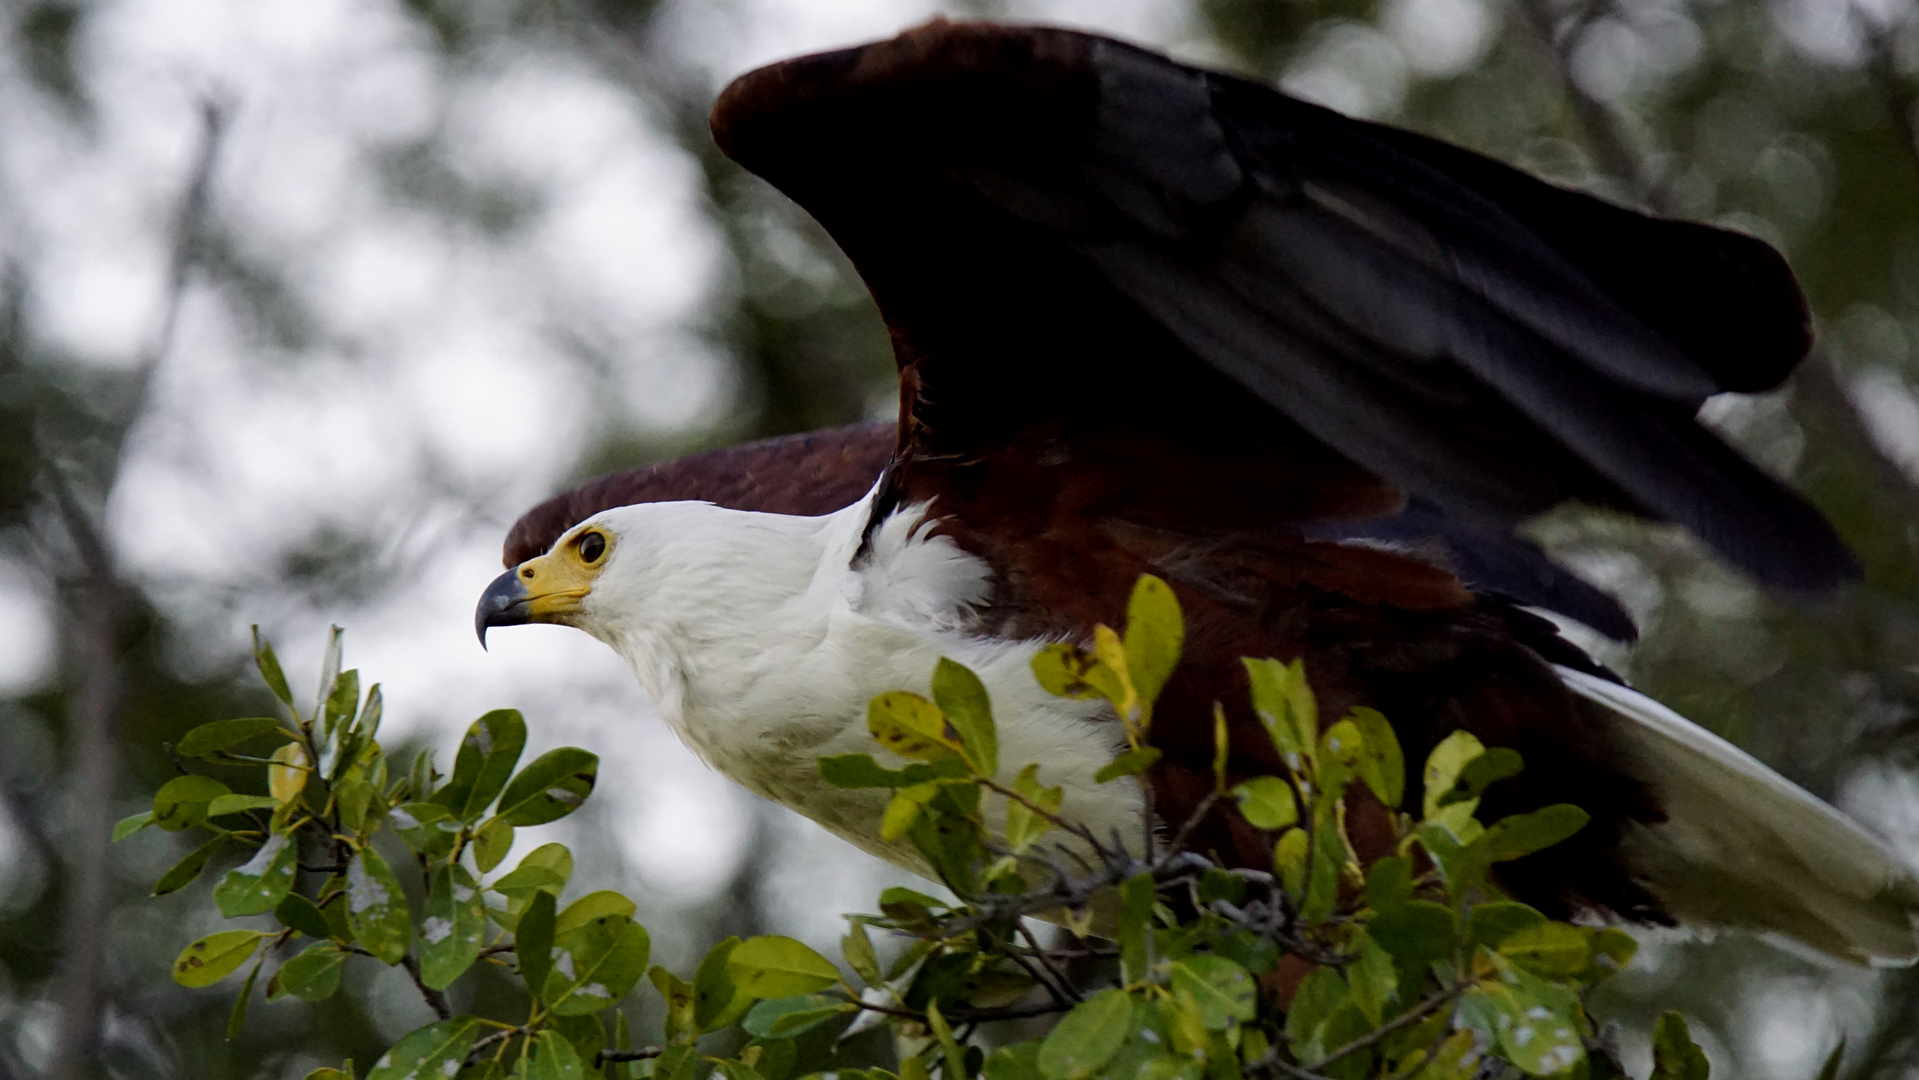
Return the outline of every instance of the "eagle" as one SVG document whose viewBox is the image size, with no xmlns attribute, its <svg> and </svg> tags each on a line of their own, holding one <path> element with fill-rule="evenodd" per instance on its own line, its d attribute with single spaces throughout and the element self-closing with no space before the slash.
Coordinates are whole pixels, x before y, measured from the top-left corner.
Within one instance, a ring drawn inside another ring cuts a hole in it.
<svg viewBox="0 0 1919 1080">
<path fill-rule="evenodd" d="M 1187 647 L 1155 710 L 1152 802 L 1164 822 L 1186 822 L 1213 789 L 1214 707 L 1223 709 L 1235 779 L 1280 769 L 1251 705 L 1242 656 L 1299 660 L 1326 716 L 1377 708 L 1415 761 L 1456 729 L 1522 754 L 1525 771 L 1486 792 L 1491 817 L 1571 801 L 1592 815 L 1572 840 L 1502 867 L 1499 885 L 1551 916 L 1755 929 L 1856 961 L 1914 961 L 1919 879 L 1901 858 L 1851 820 L 1733 746 L 1636 691 L 1565 639 L 1543 609 L 1628 641 L 1634 624 L 1616 601 L 1553 563 L 1515 529 L 1568 500 L 1682 526 L 1756 581 L 1799 595 L 1832 589 L 1857 576 L 1856 562 L 1819 512 L 1696 421 L 1709 396 L 1777 388 L 1810 349 L 1808 307 L 1783 257 L 1757 238 L 1625 209 L 1415 133 L 1348 118 L 1266 87 L 1101 36 L 1053 28 L 939 20 L 877 43 L 783 61 L 740 76 L 716 100 L 710 127 L 720 149 L 804 208 L 849 257 L 883 315 L 899 367 L 899 419 L 777 438 L 602 477 L 539 505 L 514 524 L 476 614 L 477 630 L 539 621 L 579 627 L 621 654 L 667 724 L 714 769 L 879 856 L 922 871 L 910 849 L 880 839 L 883 793 L 831 787 L 816 772 L 818 757 L 874 750 L 863 720 L 868 700 L 891 689 L 926 690 L 939 657 L 971 666 L 990 691 L 1008 766 L 1034 761 L 1066 788 L 1065 811 L 1100 834 L 1136 828 L 1145 795 L 1135 785 L 1091 782 L 1122 741 L 1104 704 L 1047 695 L 1029 667 L 1038 649 L 1121 623 L 1134 582 L 1148 572 L 1169 582 L 1187 618 Z M 1244 867 L 1271 867 L 1271 838 L 1221 807 L 1189 835 L 1189 847 Z"/>
</svg>

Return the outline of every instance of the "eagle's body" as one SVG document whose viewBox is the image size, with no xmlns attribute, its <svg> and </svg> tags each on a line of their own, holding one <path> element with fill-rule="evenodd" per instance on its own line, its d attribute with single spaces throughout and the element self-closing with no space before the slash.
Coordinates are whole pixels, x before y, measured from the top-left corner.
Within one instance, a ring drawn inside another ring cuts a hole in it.
<svg viewBox="0 0 1919 1080">
<path fill-rule="evenodd" d="M 1163 821 L 1182 822 L 1212 788 L 1213 703 L 1225 708 L 1235 778 L 1275 770 L 1274 750 L 1250 710 L 1240 657 L 1301 658 L 1326 717 L 1369 705 L 1389 717 L 1412 761 L 1459 727 L 1524 755 L 1525 772 L 1487 791 L 1490 816 L 1572 801 L 1593 815 L 1573 840 L 1502 868 L 1502 885 L 1546 912 L 1757 927 L 1853 958 L 1912 959 L 1919 881 L 1857 826 L 1738 751 L 1625 688 L 1525 607 L 1547 607 L 1624 639 L 1633 627 L 1618 605 L 1512 534 L 1515 524 L 1570 497 L 1683 524 L 1759 580 L 1803 591 L 1831 587 L 1855 573 L 1851 559 L 1819 514 L 1692 419 L 1710 393 L 1775 387 L 1807 350 L 1805 305 L 1783 260 L 1758 240 L 1621 210 L 1424 138 L 1354 121 L 1105 39 L 1055 30 L 937 22 L 891 41 L 762 68 L 727 89 L 712 119 L 721 148 L 803 204 L 852 257 L 890 326 L 901 369 L 901 420 L 769 441 L 605 478 L 535 508 L 508 537 L 505 574 L 481 602 L 480 627 L 540 619 L 579 625 L 623 653 L 669 723 L 715 768 L 888 859 L 912 860 L 878 841 L 879 802 L 823 784 L 812 765 L 820 755 L 867 751 L 864 704 L 882 690 L 924 688 L 941 654 L 977 669 L 992 695 L 1006 764 L 1040 761 L 1073 815 L 1135 833 L 1140 803 L 1123 785 L 1088 782 L 1118 741 L 1110 715 L 1042 693 L 1027 664 L 1035 649 L 1119 623 L 1140 573 L 1170 581 L 1188 618 L 1187 649 L 1155 712 L 1152 787 Z M 1192 835 L 1193 846 L 1244 866 L 1270 866 L 1270 838 L 1221 810 Z M 1354 807 L 1355 841 L 1367 845 L 1364 807 Z"/>
</svg>

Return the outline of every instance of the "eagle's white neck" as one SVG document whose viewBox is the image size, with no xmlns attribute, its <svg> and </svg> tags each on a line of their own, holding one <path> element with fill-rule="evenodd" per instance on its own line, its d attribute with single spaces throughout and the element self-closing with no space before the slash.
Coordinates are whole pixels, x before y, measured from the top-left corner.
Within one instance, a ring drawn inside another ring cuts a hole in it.
<svg viewBox="0 0 1919 1080">
<path fill-rule="evenodd" d="M 991 577 L 987 565 L 946 539 L 923 534 L 924 508 L 899 511 L 880 525 L 866 551 L 860 551 L 872 496 L 834 514 L 813 518 L 733 511 L 702 503 L 658 503 L 619 508 L 593 518 L 616 537 L 607 562 L 584 603 L 578 625 L 622 653 L 668 724 L 707 762 L 747 788 L 794 808 L 868 850 L 911 865 L 913 858 L 877 841 L 877 824 L 884 794 L 831 788 L 818 779 L 814 761 L 829 754 L 868 753 L 887 759 L 865 729 L 866 702 L 889 689 L 928 692 L 932 669 L 943 654 L 979 673 L 993 699 L 1007 776 L 1029 761 L 1040 761 L 1047 782 L 1068 784 L 1068 807 L 1100 829 L 1137 833 L 1139 795 L 1131 784 L 1092 785 L 1091 776 L 1114 753 L 1119 733 L 1096 705 L 1046 695 L 1030 672 L 1030 659 L 1042 642 L 993 640 L 969 632 L 973 610 L 986 599 Z"/>
</svg>

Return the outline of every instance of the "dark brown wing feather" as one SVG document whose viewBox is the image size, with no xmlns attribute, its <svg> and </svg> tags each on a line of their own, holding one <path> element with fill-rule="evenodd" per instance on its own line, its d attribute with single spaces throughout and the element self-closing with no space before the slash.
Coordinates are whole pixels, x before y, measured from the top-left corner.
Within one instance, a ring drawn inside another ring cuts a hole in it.
<svg viewBox="0 0 1919 1080">
<path fill-rule="evenodd" d="M 509 568 L 547 551 L 566 530 L 600 511 L 619 506 L 658 501 L 703 500 L 733 509 L 808 516 L 831 513 L 855 502 L 873 486 L 896 448 L 896 425 L 882 422 L 857 424 L 805 434 L 777 437 L 605 475 L 543 502 L 522 516 L 512 527 L 503 546 L 503 562 Z"/>
<path fill-rule="evenodd" d="M 1693 421 L 1706 395 L 1775 386 L 1805 354 L 1805 303 L 1784 261 L 1762 242 L 1720 230 L 1645 217 L 1532 179 L 1488 159 L 1400 131 L 1347 119 L 1243 80 L 1195 69 L 1108 39 L 1060 30 L 935 22 L 886 42 L 784 62 L 741 77 L 720 97 L 712 122 L 721 147 L 805 206 L 843 246 L 867 282 L 895 336 L 911 403 L 905 464 L 962 457 L 1057 417 L 1216 411 L 1228 397 L 1246 402 L 1220 423 L 1250 426 L 1221 441 L 1296 429 L 1471 527 L 1496 534 L 1570 497 L 1683 524 L 1759 579 L 1785 587 L 1824 588 L 1853 576 L 1856 566 L 1820 515 Z"/>
</svg>

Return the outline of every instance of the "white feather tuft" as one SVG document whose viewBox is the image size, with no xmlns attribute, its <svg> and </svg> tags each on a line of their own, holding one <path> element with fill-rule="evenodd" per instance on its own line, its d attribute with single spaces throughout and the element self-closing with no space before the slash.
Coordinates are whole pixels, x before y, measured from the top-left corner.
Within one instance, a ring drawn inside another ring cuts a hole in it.
<svg viewBox="0 0 1919 1080">
<path fill-rule="evenodd" d="M 1910 866 L 1862 827 L 1735 746 L 1635 690 L 1560 666 L 1557 672 L 1624 757 L 1624 770 L 1648 785 L 1668 820 L 1630 830 L 1621 845 L 1637 879 L 1677 918 L 1698 925 L 1738 927 L 1782 934 L 1835 956 L 1881 964 L 1910 964 L 1919 960 L 1914 918 L 1919 916 L 1919 882 Z"/>
</svg>

